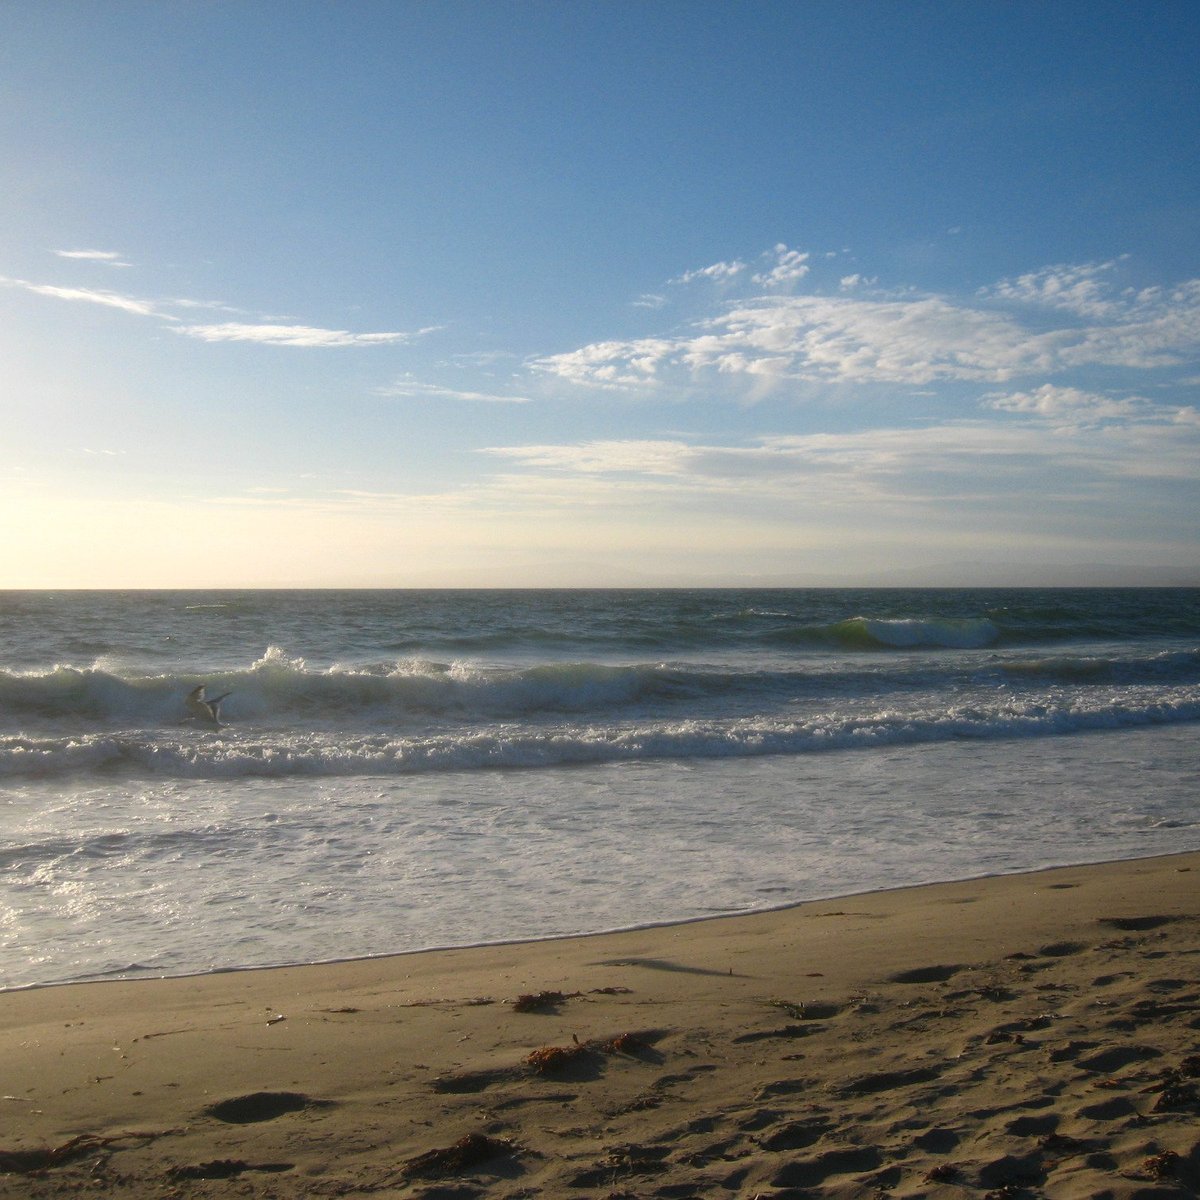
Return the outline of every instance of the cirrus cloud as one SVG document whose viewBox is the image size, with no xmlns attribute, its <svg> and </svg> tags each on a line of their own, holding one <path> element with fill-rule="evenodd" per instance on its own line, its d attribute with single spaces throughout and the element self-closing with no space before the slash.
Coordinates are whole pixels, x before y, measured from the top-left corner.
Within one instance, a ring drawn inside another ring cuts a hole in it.
<svg viewBox="0 0 1200 1200">
<path fill-rule="evenodd" d="M 68 301 L 74 301 L 102 305 L 137 315 L 157 317 L 166 320 L 174 319 L 159 310 L 155 303 L 105 290 L 77 287 L 67 287 L 35 283 L 25 280 L 0 275 L 0 285 L 24 290 L 31 293 Z"/>
<path fill-rule="evenodd" d="M 91 250 L 58 250 L 53 253 L 61 258 L 96 262 L 115 267 L 127 267 L 131 266 L 120 253 L 111 251 Z"/>
<path fill-rule="evenodd" d="M 419 382 L 412 380 L 400 380 L 393 385 L 375 390 L 377 395 L 395 398 L 413 398 L 444 399 L 457 401 L 511 404 L 531 403 L 531 398 L 523 395 L 496 393 L 488 393 L 452 388 Z"/>
<path fill-rule="evenodd" d="M 174 308 L 184 310 L 213 309 L 239 315 L 244 311 L 221 302 L 180 299 L 149 300 L 104 289 L 37 283 L 24 279 L 0 275 L 0 285 L 63 301 L 93 304 L 168 323 L 170 328 L 181 335 L 210 343 L 241 342 L 285 347 L 330 348 L 409 343 L 444 327 L 429 326 L 412 331 L 354 332 L 308 325 L 263 321 L 235 321 L 201 324 L 182 324 L 180 317 L 167 310 Z M 62 257 L 106 260 L 109 252 L 93 251 L 58 251 Z"/>
<path fill-rule="evenodd" d="M 338 347 L 406 343 L 435 329 L 431 327 L 413 332 L 382 332 L 355 334 L 344 330 L 337 330 L 301 325 L 261 324 L 227 322 L 218 324 L 178 326 L 175 332 L 207 342 L 246 342 L 267 345 L 293 347 Z"/>
</svg>

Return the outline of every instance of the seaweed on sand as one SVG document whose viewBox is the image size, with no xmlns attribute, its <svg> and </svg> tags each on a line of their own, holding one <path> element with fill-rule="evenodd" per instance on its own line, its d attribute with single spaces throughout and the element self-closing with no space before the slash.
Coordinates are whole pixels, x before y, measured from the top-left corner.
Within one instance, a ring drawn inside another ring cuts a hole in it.
<svg viewBox="0 0 1200 1200">
<path fill-rule="evenodd" d="M 589 1048 L 585 1045 L 577 1042 L 569 1046 L 544 1046 L 536 1049 L 526 1056 L 525 1063 L 540 1074 L 546 1074 L 565 1067 L 591 1054 Z"/>
<path fill-rule="evenodd" d="M 403 1173 L 410 1176 L 433 1178 L 460 1173 L 486 1160 L 501 1156 L 510 1156 L 520 1152 L 521 1148 L 511 1140 L 494 1138 L 473 1131 L 448 1147 L 434 1149 L 410 1159 L 404 1164 Z"/>
</svg>

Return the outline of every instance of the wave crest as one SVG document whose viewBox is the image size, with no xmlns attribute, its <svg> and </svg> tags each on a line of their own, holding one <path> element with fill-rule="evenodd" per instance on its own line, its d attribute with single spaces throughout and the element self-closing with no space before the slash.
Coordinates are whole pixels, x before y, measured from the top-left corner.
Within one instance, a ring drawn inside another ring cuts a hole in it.
<svg viewBox="0 0 1200 1200">
<path fill-rule="evenodd" d="M 855 648 L 935 648 L 976 649 L 993 645 L 1000 639 L 1001 629 L 989 618 L 952 618 L 938 617 L 885 619 L 857 616 L 828 627 L 835 639 L 844 645 Z"/>
<path fill-rule="evenodd" d="M 724 719 L 655 720 L 617 724 L 558 724 L 548 727 L 497 725 L 423 734 L 326 730 L 259 731 L 249 728 L 207 732 L 160 733 L 145 731 L 63 737 L 0 737 L 0 776 L 50 777 L 100 770 L 183 778 L 370 776 L 492 768 L 536 768 L 644 759 L 688 759 L 793 754 L 966 739 L 1038 737 L 1200 720 L 1200 688 L 1192 687 L 1169 699 L 1159 693 L 1060 700 L 1002 697 L 991 705 L 968 704 L 932 709 L 885 709 L 870 713 L 841 712 L 789 719 L 783 716 Z"/>
</svg>

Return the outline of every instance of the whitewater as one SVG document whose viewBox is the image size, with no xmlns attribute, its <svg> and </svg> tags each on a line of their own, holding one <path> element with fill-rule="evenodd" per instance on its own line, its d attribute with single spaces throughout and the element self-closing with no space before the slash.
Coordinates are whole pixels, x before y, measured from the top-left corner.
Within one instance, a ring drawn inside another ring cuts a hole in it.
<svg viewBox="0 0 1200 1200">
<path fill-rule="evenodd" d="M 826 590 L 382 592 L 13 592 L 0 594 L 0 987 L 228 969 L 594 931 L 742 911 L 873 888 L 1200 847 L 1195 745 L 1200 712 L 1200 590 Z M 217 730 L 190 720 L 184 698 L 198 684 L 225 699 Z"/>
</svg>

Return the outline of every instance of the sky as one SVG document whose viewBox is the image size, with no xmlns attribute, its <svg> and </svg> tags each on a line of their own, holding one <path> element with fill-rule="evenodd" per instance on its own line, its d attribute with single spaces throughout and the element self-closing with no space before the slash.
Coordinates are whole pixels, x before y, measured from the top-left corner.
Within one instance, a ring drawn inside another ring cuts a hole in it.
<svg viewBox="0 0 1200 1200">
<path fill-rule="evenodd" d="M 906 0 L 331 1 L 8 0 L 0 6 L 0 587 L 520 586 L 1200 582 L 1200 96 L 1200 4 L 1181 2 Z"/>
</svg>

